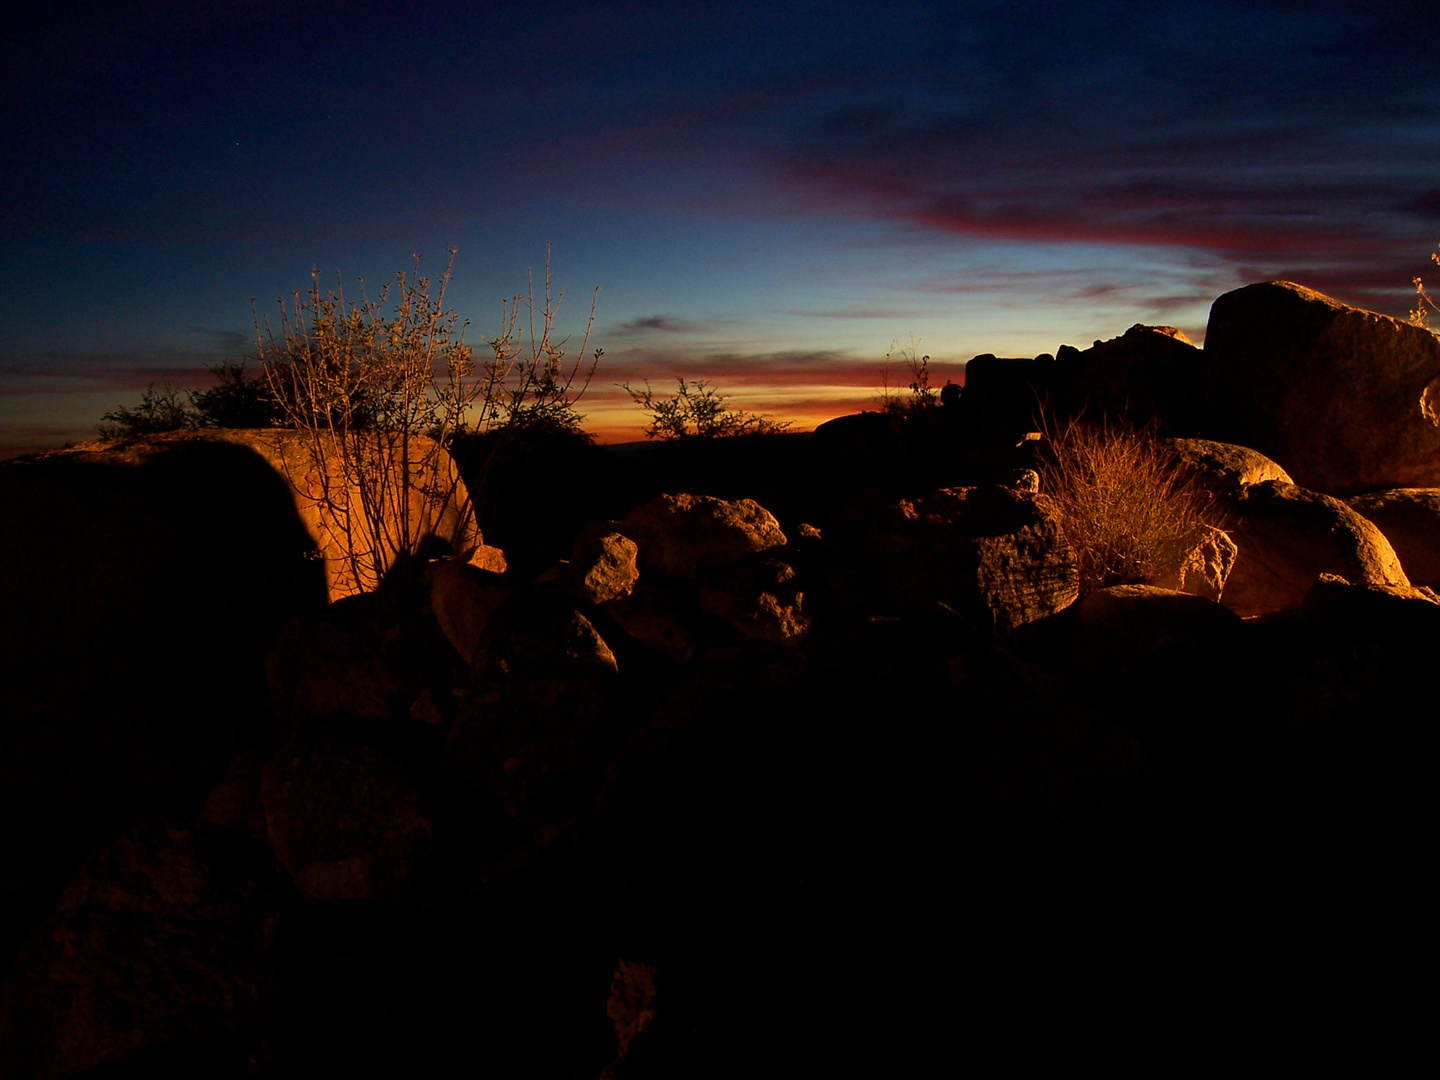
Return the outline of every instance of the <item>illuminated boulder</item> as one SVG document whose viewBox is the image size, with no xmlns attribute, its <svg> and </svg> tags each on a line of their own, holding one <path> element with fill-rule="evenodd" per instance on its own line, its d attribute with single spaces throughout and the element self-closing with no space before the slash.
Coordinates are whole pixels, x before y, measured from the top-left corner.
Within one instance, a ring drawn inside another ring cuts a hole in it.
<svg viewBox="0 0 1440 1080">
<path fill-rule="evenodd" d="M 1348 500 L 1348 505 L 1377 526 L 1393 546 L 1412 585 L 1440 588 L 1440 488 L 1404 488 L 1369 493 Z"/>
<path fill-rule="evenodd" d="M 1426 330 L 1385 315 L 1354 308 L 1291 282 L 1277 281 L 1247 286 L 1219 297 L 1212 305 L 1205 344 L 1207 435 L 1257 449 L 1280 464 L 1303 488 L 1343 497 L 1381 488 L 1440 486 L 1440 340 Z"/>
</svg>

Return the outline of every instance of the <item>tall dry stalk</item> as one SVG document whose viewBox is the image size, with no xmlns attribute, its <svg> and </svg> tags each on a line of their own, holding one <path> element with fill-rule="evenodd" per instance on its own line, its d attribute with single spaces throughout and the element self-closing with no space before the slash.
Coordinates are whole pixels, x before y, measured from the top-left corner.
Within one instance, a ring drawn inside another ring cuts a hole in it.
<svg viewBox="0 0 1440 1080">
<path fill-rule="evenodd" d="M 1148 432 L 1072 421 L 1048 432 L 1048 452 L 1040 467 L 1041 491 L 1055 503 L 1066 537 L 1076 554 L 1082 594 L 1114 585 L 1150 583 L 1164 577 L 1201 543 L 1209 529 L 1221 525 L 1224 517 L 1212 493 L 1186 472 L 1166 446 Z"/>
</svg>

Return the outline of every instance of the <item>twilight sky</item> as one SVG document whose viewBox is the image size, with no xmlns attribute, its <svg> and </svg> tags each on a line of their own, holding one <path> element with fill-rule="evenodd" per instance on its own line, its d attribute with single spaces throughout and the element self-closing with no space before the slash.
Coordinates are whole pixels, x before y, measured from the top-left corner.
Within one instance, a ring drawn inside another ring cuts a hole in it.
<svg viewBox="0 0 1440 1080">
<path fill-rule="evenodd" d="M 1259 279 L 1290 278 L 1358 305 L 1404 317 L 1440 233 L 1440 58 L 1433 10 L 1418 3 L 1239 2 L 1059 3 L 559 3 L 175 2 L 54 4 L 0 41 L 6 123 L 0 136 L 0 251 L 10 269 L 0 353 L 0 457 L 93 435 L 98 416 L 167 377 L 183 388 L 210 385 L 205 366 L 253 351 L 252 296 L 263 316 L 318 270 L 375 287 L 420 252 L 422 269 L 439 274 L 450 246 L 459 248 L 448 303 L 469 319 L 472 345 L 498 332 L 501 299 L 522 290 L 550 242 L 564 328 L 581 329 L 593 286 L 601 286 L 594 340 L 606 356 L 580 411 L 605 439 L 636 438 L 643 419 L 616 382 L 706 376 L 738 406 L 796 420 L 799 428 L 874 404 L 887 345 L 913 334 L 945 376 L 978 352 L 1029 356 L 1120 334 L 1134 322 L 1175 324 L 1200 343 L 1210 302 L 1222 292 Z"/>
</svg>

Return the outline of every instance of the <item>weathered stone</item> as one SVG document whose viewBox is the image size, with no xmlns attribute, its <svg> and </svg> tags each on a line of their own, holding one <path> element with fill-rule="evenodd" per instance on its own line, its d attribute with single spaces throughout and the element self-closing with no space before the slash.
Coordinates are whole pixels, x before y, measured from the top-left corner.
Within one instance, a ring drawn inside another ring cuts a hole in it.
<svg viewBox="0 0 1440 1080">
<path fill-rule="evenodd" d="M 1231 534 L 1239 550 L 1221 602 L 1241 615 L 1250 616 L 1299 606 L 1320 574 L 1335 574 L 1357 585 L 1410 585 L 1395 551 L 1380 530 L 1341 501 L 1272 479 L 1243 488 L 1232 502 L 1234 521 Z"/>
<path fill-rule="evenodd" d="M 403 719 L 422 690 L 431 684 L 448 690 L 450 661 L 436 621 L 408 608 L 401 598 L 383 592 L 346 597 L 320 611 L 291 621 L 276 637 L 267 656 L 265 670 L 270 687 L 271 707 L 277 717 L 291 726 L 308 719 L 352 717 L 374 720 Z"/>
<path fill-rule="evenodd" d="M 533 829 L 560 823 L 585 806 L 598 787 L 612 740 L 609 705 L 618 672 L 614 655 L 590 622 L 559 599 L 540 593 L 518 598 L 494 613 L 472 661 L 469 682 L 445 750 L 445 768 L 498 800 L 512 817 Z"/>
<path fill-rule="evenodd" d="M 1172 568 L 1150 583 L 1159 588 L 1186 593 L 1219 602 L 1238 554 L 1237 546 L 1230 536 L 1218 527 L 1207 526 L 1199 543 Z"/>
<path fill-rule="evenodd" d="M 653 650 L 678 661 L 689 662 L 696 658 L 696 643 L 689 625 L 693 617 L 693 599 L 688 602 L 675 588 L 639 580 L 630 594 L 605 605 L 606 613 L 620 630 L 630 637 Z"/>
<path fill-rule="evenodd" d="M 398 900 L 431 851 L 431 824 L 419 805 L 419 796 L 399 766 L 371 747 L 306 738 L 286 745 L 261 771 L 261 793 L 269 839 L 277 857 L 302 895 L 315 900 Z"/>
<path fill-rule="evenodd" d="M 1205 343 L 1208 427 L 1217 437 L 1259 450 L 1281 464 L 1300 486 L 1340 497 L 1380 488 L 1440 486 L 1440 340 L 1424 329 L 1381 314 L 1353 308 L 1294 283 L 1278 281 L 1248 286 L 1221 296 L 1212 305 Z"/>
<path fill-rule="evenodd" d="M 475 565 L 454 560 L 438 560 L 426 568 L 429 585 L 429 605 L 442 632 L 460 657 L 469 664 L 491 616 L 500 605 L 514 594 L 514 590 L 505 586 L 499 576 Z"/>
<path fill-rule="evenodd" d="M 0 1011 L 0 1072 L 13 1077 L 61 1078 L 74 1076 L 151 1047 L 232 1037 L 258 1039 L 265 976 L 265 930 L 286 894 L 267 849 L 243 837 L 217 829 L 185 829 L 147 824 L 133 827 L 89 855 L 63 893 L 56 912 L 33 930 L 20 950 Z"/>
<path fill-rule="evenodd" d="M 631 511 L 622 521 L 619 529 L 638 544 L 640 564 L 672 578 L 690 579 L 705 567 L 728 564 L 787 543 L 774 516 L 749 498 L 729 501 L 705 495 L 663 495 Z"/>
<path fill-rule="evenodd" d="M 926 607 L 942 603 L 986 631 L 1005 632 L 1063 609 L 1079 595 L 1075 558 L 1047 496 L 998 487 L 939 489 L 920 499 L 903 501 L 890 508 L 866 541 L 890 595 L 901 602 Z"/>
<path fill-rule="evenodd" d="M 1349 506 L 1377 526 L 1391 544 L 1399 558 L 1409 581 L 1414 585 L 1440 588 L 1440 488 L 1403 488 L 1368 493 L 1347 500 Z"/>
<path fill-rule="evenodd" d="M 1278 464 L 1256 451 L 1246 447 L 1203 439 L 1177 439 L 1167 439 L 1167 445 L 1172 448 L 1179 463 L 1190 470 L 1210 488 L 1218 493 L 1232 492 L 1245 485 L 1274 479 L 1287 483 L 1294 482 Z"/>
<path fill-rule="evenodd" d="M 639 576 L 636 564 L 638 549 L 636 543 L 620 533 L 618 522 L 595 523 L 583 529 L 574 542 L 572 556 L 558 582 L 562 590 L 573 599 L 583 603 L 600 605 L 630 594 Z"/>
<path fill-rule="evenodd" d="M 769 558 L 717 568 L 703 578 L 700 587 L 701 612 L 719 620 L 744 637 L 780 645 L 796 645 L 809 632 L 812 622 L 806 610 L 804 593 L 799 589 L 793 568 L 777 559 Z"/>
</svg>

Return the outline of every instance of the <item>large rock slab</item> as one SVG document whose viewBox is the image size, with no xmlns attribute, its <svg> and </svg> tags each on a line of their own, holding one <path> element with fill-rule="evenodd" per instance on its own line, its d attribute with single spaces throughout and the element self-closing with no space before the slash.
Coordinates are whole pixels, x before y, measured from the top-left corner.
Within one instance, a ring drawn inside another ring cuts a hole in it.
<svg viewBox="0 0 1440 1080">
<path fill-rule="evenodd" d="M 887 593 L 901 603 L 925 608 L 943 604 L 985 632 L 1006 632 L 1065 608 L 1079 596 L 1076 560 L 1049 499 L 1041 494 L 998 486 L 940 489 L 916 500 L 903 500 L 888 509 L 868 538 L 867 549 L 876 562 Z"/>
<path fill-rule="evenodd" d="M 1343 497 L 1381 488 L 1440 486 L 1440 340 L 1427 331 L 1391 317 L 1351 307 L 1292 282 L 1276 281 L 1248 286 L 1219 297 L 1212 306 L 1205 343 L 1207 416 L 1211 436 L 1255 448 L 1280 463 L 1303 488 Z"/>
<path fill-rule="evenodd" d="M 1162 434 L 1193 432 L 1198 426 L 1202 401 L 1204 356 L 1178 328 L 1135 324 L 1120 337 L 1097 342 L 1085 351 L 1062 345 L 1056 352 L 1050 409 L 1063 417 L 1083 416 L 1091 422 L 1106 418 L 1141 426 L 1154 423 Z"/>
<path fill-rule="evenodd" d="M 1355 585 L 1406 586 L 1410 584 L 1395 550 L 1377 527 L 1339 500 L 1274 480 L 1246 487 L 1232 502 L 1234 517 L 1231 533 L 1239 552 L 1222 597 L 1223 604 L 1245 617 L 1298 607 L 1321 574 L 1336 575 Z"/>
<path fill-rule="evenodd" d="M 1377 526 L 1393 546 L 1412 585 L 1440 588 L 1440 488 L 1403 488 L 1369 493 L 1348 500 L 1348 505 Z"/>
<path fill-rule="evenodd" d="M 1289 483 L 1295 482 L 1280 465 L 1259 452 L 1244 446 L 1204 439 L 1174 438 L 1166 441 L 1181 466 L 1189 470 L 1210 488 L 1218 493 L 1231 493 L 1246 485 L 1274 479 Z"/>
</svg>

